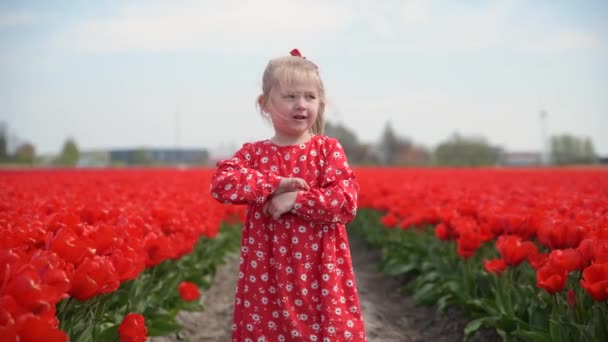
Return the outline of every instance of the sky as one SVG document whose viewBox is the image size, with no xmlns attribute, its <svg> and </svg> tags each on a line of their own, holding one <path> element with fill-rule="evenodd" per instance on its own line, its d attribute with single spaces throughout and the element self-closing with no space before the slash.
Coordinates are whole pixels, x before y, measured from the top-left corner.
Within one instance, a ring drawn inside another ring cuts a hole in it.
<svg viewBox="0 0 608 342">
<path fill-rule="evenodd" d="M 39 154 L 57 154 L 67 138 L 72 137 L 82 151 L 116 148 L 160 147 L 206 148 L 217 154 L 226 153 L 246 142 L 272 137 L 272 126 L 262 119 L 254 104 L 261 91 L 261 76 L 269 59 L 286 55 L 295 47 L 318 66 L 328 94 L 327 120 L 350 128 L 362 142 L 376 143 L 389 121 L 397 133 L 431 149 L 455 134 L 484 137 L 492 144 L 516 152 L 542 150 L 543 137 L 563 133 L 591 139 L 598 154 L 608 157 L 608 2 L 602 0 L 470 1 L 361 0 L 141 1 L 0 1 L 0 119 L 14 138 L 11 143 L 32 142 Z M 543 122 L 540 117 L 541 110 L 548 114 Z"/>
</svg>

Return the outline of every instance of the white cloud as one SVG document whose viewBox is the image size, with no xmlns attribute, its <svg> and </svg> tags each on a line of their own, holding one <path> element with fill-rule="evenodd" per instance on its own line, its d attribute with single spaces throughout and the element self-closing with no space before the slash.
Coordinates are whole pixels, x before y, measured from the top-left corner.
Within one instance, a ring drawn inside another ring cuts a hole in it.
<svg viewBox="0 0 608 342">
<path fill-rule="evenodd" d="M 480 95 L 489 93 L 476 82 L 463 80 L 471 97 L 463 99 L 451 80 L 457 75 L 435 73 L 423 82 L 415 76 L 410 79 L 401 73 L 371 74 L 378 57 L 422 54 L 438 56 L 447 60 L 461 52 L 477 61 L 487 56 L 476 52 L 510 50 L 523 61 L 536 62 L 532 52 L 561 58 L 556 51 L 605 48 L 602 33 L 568 21 L 558 22 L 554 12 L 534 13 L 528 2 L 500 1 L 461 4 L 414 0 L 345 0 L 300 2 L 295 0 L 159 2 L 153 1 L 122 2 L 97 17 L 80 16 L 80 22 L 70 22 L 74 17 L 45 17 L 45 13 L 0 14 L 0 25 L 36 24 L 45 19 L 44 32 L 15 38 L 7 54 L 0 54 L 0 65 L 20 79 L 19 95 L 12 99 L 13 112 L 20 115 L 15 125 L 22 136 L 44 135 L 49 142 L 53 131 L 39 128 L 55 126 L 82 132 L 77 139 L 90 148 L 110 143 L 107 133 L 112 127 L 103 128 L 96 117 L 113 126 L 109 113 L 120 118 L 130 118 L 124 130 L 112 136 L 111 143 L 130 145 L 146 143 L 173 144 L 172 132 L 159 137 L 155 127 L 171 126 L 176 101 L 182 103 L 183 145 L 213 146 L 220 141 L 239 142 L 269 135 L 271 130 L 263 124 L 253 109 L 253 98 L 257 94 L 258 70 L 239 77 L 241 86 L 215 90 L 213 96 L 201 97 L 199 88 L 188 88 L 194 82 L 203 83 L 199 75 L 189 75 L 190 82 L 164 94 L 138 86 L 137 75 L 126 70 L 124 78 L 133 77 L 124 95 L 110 88 L 99 96 L 92 87 L 76 100 L 69 88 L 76 78 L 64 64 L 71 62 L 79 63 L 89 57 L 80 53 L 110 53 L 136 51 L 147 57 L 159 51 L 192 50 L 203 60 L 208 52 L 223 55 L 286 53 L 286 48 L 296 47 L 319 56 L 319 62 L 327 55 L 361 54 L 372 55 L 357 87 L 343 82 L 344 70 L 333 69 L 326 79 L 335 99 L 328 108 L 329 118 L 342 120 L 366 141 L 377 140 L 388 118 L 403 132 L 422 143 L 432 145 L 449 136 L 455 128 L 463 134 L 485 133 L 492 141 L 518 149 L 530 149 L 538 146 L 537 103 L 519 86 L 545 82 L 535 78 L 547 70 L 506 79 L 495 91 L 511 95 L 497 99 L 483 99 Z M 549 109 L 562 108 L 564 113 L 581 113 L 579 132 L 595 127 L 594 140 L 603 137 L 598 127 L 604 127 L 605 101 L 594 92 L 587 95 L 593 104 L 548 83 L 544 93 L 556 93 L 556 99 L 545 100 Z M 579 88 L 603 82 L 583 73 L 570 86 Z M 551 124 L 557 129 L 577 129 L 575 124 L 562 120 L 554 109 Z M 85 76 L 92 86 L 105 86 L 95 69 Z M 132 131 L 143 116 L 151 128 Z M 412 67 L 433 68 L 420 57 Z M 42 70 L 40 82 L 29 81 L 35 70 Z M 243 124 L 227 132 L 216 127 L 227 127 L 237 121 Z M 100 60 L 105 69 L 109 71 L 112 59 Z M 580 70 L 581 66 L 574 60 L 570 72 Z M 174 100 L 181 92 L 187 92 L 185 100 Z M 607 144 L 605 138 L 598 146 L 603 153 Z M 556 70 L 556 79 L 570 79 Z M 58 149 L 61 140 L 46 146 Z M 587 105 L 597 114 L 591 118 Z M 38 99 L 36 92 L 50 96 Z M 158 60 L 158 68 L 167 67 Z M 83 72 L 81 64 L 74 72 Z M 559 99 L 566 99 L 574 104 L 564 103 Z M 438 59 L 428 58 L 430 64 Z M 497 78 L 506 72 L 497 72 Z"/>
<path fill-rule="evenodd" d="M 114 16 L 83 22 L 62 33 L 54 40 L 54 44 L 86 52 L 96 52 L 136 50 L 206 49 L 235 51 L 256 49 L 268 45 L 284 46 L 302 42 L 312 44 L 316 41 L 346 28 L 351 21 L 352 13 L 349 8 L 320 1 L 305 2 L 293 1 L 265 0 L 263 1 L 241 1 L 174 3 L 170 7 L 165 3 L 159 4 L 146 2 L 144 7 L 134 6 L 122 7 Z"/>
<path fill-rule="evenodd" d="M 548 52 L 605 47 L 596 33 L 583 27 L 569 26 L 557 22 L 550 13 L 535 13 L 525 1 L 497 1 L 481 4 L 457 5 L 451 2 L 441 5 L 435 1 L 412 0 L 360 1 L 337 0 L 333 1 L 312 0 L 307 2 L 282 0 L 227 0 L 223 1 L 183 1 L 179 2 L 151 1 L 134 3 L 124 2 L 110 14 L 94 18 L 87 17 L 64 30 L 53 34 L 46 46 L 54 51 L 85 53 L 108 53 L 130 51 L 160 51 L 188 49 L 230 53 L 263 51 L 267 55 L 273 47 L 281 51 L 287 46 L 296 46 L 308 50 L 314 49 L 332 53 L 338 48 L 343 52 L 362 54 L 421 54 L 442 55 L 491 49 L 506 49 L 518 51 Z M 0 25 L 28 24 L 35 20 L 31 12 L 0 13 Z"/>
<path fill-rule="evenodd" d="M 430 18 L 431 12 L 430 2 L 422 0 L 407 0 L 402 3 L 399 13 L 404 23 L 409 24 L 421 24 L 428 23 Z"/>
<path fill-rule="evenodd" d="M 543 51 L 554 52 L 568 50 L 575 50 L 599 48 L 601 47 L 601 42 L 592 34 L 588 32 L 573 29 L 569 30 L 559 31 L 551 35 L 547 35 L 536 39 L 526 39 L 522 37 L 520 44 L 520 48 L 533 51 Z"/>
<path fill-rule="evenodd" d="M 558 51 L 601 47 L 600 40 L 592 31 L 582 27 L 559 25 L 550 14 L 533 12 L 528 3 L 520 1 L 495 1 L 479 6 L 470 4 L 461 6 L 451 3 L 447 6 L 438 6 L 436 2 L 417 0 L 403 0 L 390 5 L 360 7 L 356 14 L 379 39 L 362 47 L 350 48 L 361 53 L 381 54 L 391 53 L 447 55 L 451 53 L 457 53 L 495 49 L 505 49 L 519 51 L 547 52 L 552 53 Z"/>
</svg>

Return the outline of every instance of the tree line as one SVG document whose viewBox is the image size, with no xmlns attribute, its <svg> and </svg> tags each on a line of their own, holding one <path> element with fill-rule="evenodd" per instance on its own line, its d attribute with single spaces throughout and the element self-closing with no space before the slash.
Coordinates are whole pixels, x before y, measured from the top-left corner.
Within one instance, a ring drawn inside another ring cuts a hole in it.
<svg viewBox="0 0 608 342">
<path fill-rule="evenodd" d="M 492 166 L 508 164 L 507 158 L 508 152 L 503 148 L 488 141 L 485 137 L 473 136 L 465 136 L 455 133 L 432 149 L 416 143 L 410 138 L 396 132 L 391 123 L 387 122 L 378 142 L 373 144 L 361 142 L 355 133 L 342 124 L 327 123 L 326 128 L 326 134 L 336 138 L 341 142 L 351 163 L 357 165 L 418 166 L 444 166 L 448 167 L 471 166 Z M 549 164 L 558 165 L 565 165 L 596 164 L 599 159 L 594 149 L 592 141 L 587 137 L 579 137 L 569 134 L 552 135 L 549 141 Z M 542 156 L 539 151 L 536 164 L 543 164 Z M 527 161 L 528 165 L 536 163 L 532 161 Z"/>
<path fill-rule="evenodd" d="M 35 145 L 27 141 L 18 142 L 13 150 L 9 148 L 9 142 L 19 140 L 15 137 L 10 135 L 6 124 L 2 122 L 0 125 L 0 163 L 5 164 L 31 166 L 41 163 L 37 154 Z M 77 144 L 73 138 L 68 138 L 64 143 L 59 154 L 51 160 L 51 164 L 55 166 L 62 166 L 66 167 L 75 166 L 79 160 L 80 154 Z"/>
<path fill-rule="evenodd" d="M 326 127 L 326 135 L 337 138 L 341 143 L 352 165 L 418 166 L 493 166 L 506 164 L 504 159 L 507 153 L 504 149 L 491 143 L 485 137 L 465 136 L 455 133 L 432 149 L 416 143 L 410 138 L 396 132 L 391 123 L 387 122 L 381 135 L 376 143 L 361 142 L 354 132 L 342 124 L 327 122 Z M 587 137 L 577 137 L 570 134 L 551 135 L 549 142 L 549 163 L 555 165 L 570 165 L 593 164 L 598 162 L 598 157 L 594 149 L 592 141 Z M 9 133 L 5 123 L 0 123 L 0 163 L 6 164 L 29 165 L 39 164 L 39 157 L 33 144 L 27 141 L 19 143 L 13 151 L 9 151 Z M 67 138 L 58 154 L 49 162 L 53 166 L 76 166 L 81 153 L 76 142 L 73 138 Z M 538 159 L 538 165 L 543 162 Z"/>
</svg>

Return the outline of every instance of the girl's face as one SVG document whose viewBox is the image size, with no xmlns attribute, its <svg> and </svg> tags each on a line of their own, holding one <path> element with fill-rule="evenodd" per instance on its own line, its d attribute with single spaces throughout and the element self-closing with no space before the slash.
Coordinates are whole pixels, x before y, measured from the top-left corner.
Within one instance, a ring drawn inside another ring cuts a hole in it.
<svg viewBox="0 0 608 342">
<path fill-rule="evenodd" d="M 284 88 L 279 86 L 272 91 L 268 104 L 264 110 L 270 115 L 277 137 L 288 138 L 297 142 L 299 138 L 306 138 L 317 118 L 319 107 L 319 96 L 317 88 L 314 83 L 296 83 L 288 87 Z"/>
</svg>

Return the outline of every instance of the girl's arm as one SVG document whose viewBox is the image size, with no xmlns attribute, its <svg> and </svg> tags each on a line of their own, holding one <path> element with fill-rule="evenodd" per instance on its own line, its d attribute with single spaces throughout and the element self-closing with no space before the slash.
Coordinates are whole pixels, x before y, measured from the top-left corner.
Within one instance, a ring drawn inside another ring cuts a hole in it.
<svg viewBox="0 0 608 342">
<path fill-rule="evenodd" d="M 291 212 L 308 220 L 323 223 L 341 223 L 346 224 L 353 220 L 356 214 L 359 185 L 354 173 L 348 164 L 346 156 L 342 147 L 336 139 L 327 139 L 328 144 L 323 173 L 324 178 L 320 188 L 311 188 L 307 191 L 299 191 Z"/>
<path fill-rule="evenodd" d="M 261 204 L 266 202 L 267 198 L 277 190 L 281 182 L 281 177 L 273 173 L 264 174 L 250 167 L 250 161 L 254 155 L 251 152 L 251 144 L 247 143 L 230 159 L 224 160 L 217 163 L 217 168 L 211 179 L 211 183 L 210 192 L 213 198 L 222 203 L 227 204 L 252 204 L 256 203 Z"/>
</svg>

